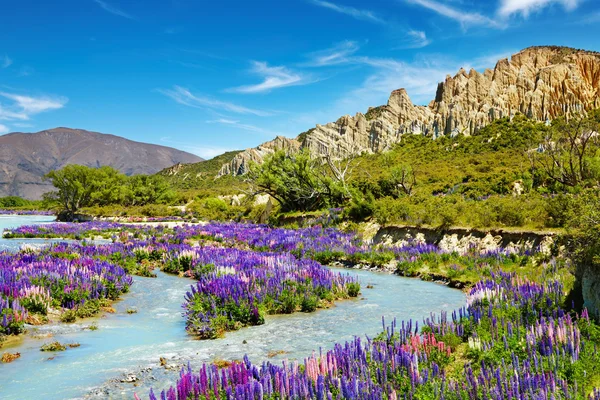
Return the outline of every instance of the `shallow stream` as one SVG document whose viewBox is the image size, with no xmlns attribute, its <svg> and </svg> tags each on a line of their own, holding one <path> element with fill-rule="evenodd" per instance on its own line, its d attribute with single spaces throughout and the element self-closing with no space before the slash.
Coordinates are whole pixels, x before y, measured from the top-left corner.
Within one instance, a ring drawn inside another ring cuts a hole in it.
<svg viewBox="0 0 600 400">
<path fill-rule="evenodd" d="M 334 343 L 349 340 L 354 336 L 375 335 L 381 332 L 382 318 L 404 320 L 412 318 L 420 321 L 432 312 L 448 311 L 461 307 L 465 301 L 464 293 L 442 285 L 381 273 L 346 269 L 339 272 L 358 275 L 362 286 L 362 292 L 358 299 L 339 302 L 332 308 L 315 312 L 268 317 L 264 325 L 246 328 L 226 334 L 222 339 L 204 341 L 194 340 L 186 334 L 181 309 L 185 293 L 194 281 L 158 272 L 158 278 L 135 277 L 131 291 L 115 304 L 116 313 L 74 324 L 31 327 L 23 340 L 0 351 L 21 352 L 21 358 L 10 364 L 0 364 L 0 399 L 47 399 L 92 398 L 131 399 L 135 391 L 143 400 L 152 386 L 157 392 L 176 382 L 179 366 L 190 362 L 193 369 L 199 368 L 202 362 L 217 360 L 240 360 L 246 353 L 255 364 L 265 360 L 302 359 L 313 351 L 331 349 Z M 40 345 L 57 340 L 64 343 L 80 343 L 79 347 L 56 353 L 40 352 Z M 158 364 L 161 356 L 174 369 L 166 369 Z M 99 330 L 84 329 L 93 323 L 97 324 Z M 127 309 L 136 309 L 138 313 L 128 314 Z M 137 381 L 133 383 L 121 382 L 128 379 Z M 50 332 L 53 338 L 42 338 Z"/>
</svg>

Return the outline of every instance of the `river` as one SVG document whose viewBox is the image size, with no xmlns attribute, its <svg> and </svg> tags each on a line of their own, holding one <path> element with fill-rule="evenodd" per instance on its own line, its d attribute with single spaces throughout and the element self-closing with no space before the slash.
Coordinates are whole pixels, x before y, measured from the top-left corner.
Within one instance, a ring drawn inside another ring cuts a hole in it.
<svg viewBox="0 0 600 400">
<path fill-rule="evenodd" d="M 72 324 L 29 327 L 29 332 L 20 343 L 3 348 L 0 352 L 20 352 L 22 357 L 10 364 L 0 364 L 0 398 L 5 399 L 50 399 L 91 398 L 132 399 L 134 391 L 145 399 L 150 388 L 163 389 L 174 383 L 178 374 L 177 369 L 167 370 L 159 366 L 159 358 L 164 357 L 169 365 L 191 364 L 194 369 L 200 368 L 202 362 L 242 359 L 246 353 L 253 362 L 265 360 L 302 359 L 313 351 L 331 349 L 334 343 L 346 341 L 357 335 L 375 335 L 381 332 L 381 320 L 384 316 L 386 321 L 414 319 L 421 320 L 432 312 L 451 311 L 464 305 L 465 297 L 463 293 L 439 284 L 381 273 L 358 270 L 339 270 L 358 276 L 363 287 L 358 299 L 339 302 L 334 307 L 316 312 L 267 317 L 265 325 L 251 327 L 228 333 L 222 339 L 202 341 L 187 336 L 181 311 L 184 295 L 194 281 L 158 272 L 158 278 L 135 277 L 131 291 L 115 304 L 116 313 Z M 40 352 L 40 345 L 55 340 L 65 343 L 80 343 L 79 347 L 56 353 Z M 135 384 L 122 382 L 129 375 L 134 375 L 138 380 Z M 97 330 L 86 329 L 92 322 L 98 326 Z M 128 314 L 127 309 L 136 309 L 138 313 Z M 35 338 L 52 333 L 52 338 Z"/>
</svg>

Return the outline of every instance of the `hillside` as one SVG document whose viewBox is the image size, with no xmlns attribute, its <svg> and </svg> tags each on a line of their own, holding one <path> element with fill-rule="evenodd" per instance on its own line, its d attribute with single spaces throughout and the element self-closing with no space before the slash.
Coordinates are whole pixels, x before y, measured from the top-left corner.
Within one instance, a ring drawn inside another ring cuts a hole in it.
<svg viewBox="0 0 600 400">
<path fill-rule="evenodd" d="M 406 134 L 415 134 L 436 138 L 443 136 L 473 135 L 493 121 L 505 117 L 510 117 L 520 113 L 536 121 L 546 122 L 562 115 L 570 116 L 594 109 L 600 108 L 600 53 L 557 46 L 541 46 L 526 48 L 508 59 L 499 60 L 494 69 L 487 69 L 481 73 L 473 69 L 468 72 L 462 68 L 453 76 L 447 76 L 444 82 L 439 83 L 434 99 L 426 106 L 414 105 L 405 89 L 399 89 L 392 92 L 386 105 L 371 108 L 364 114 L 359 112 L 354 116 L 344 115 L 336 121 L 317 126 L 302 134 L 298 138 L 272 141 L 238 154 L 228 166 L 224 166 L 220 173 L 237 174 L 246 170 L 248 160 L 260 162 L 259 156 L 277 150 L 277 145 L 287 150 L 304 147 L 314 154 L 329 154 L 341 158 L 363 152 L 375 153 L 388 150 Z"/>
<path fill-rule="evenodd" d="M 162 170 L 157 174 L 164 177 L 169 182 L 171 186 L 179 191 L 194 191 L 201 189 L 215 193 L 229 194 L 229 192 L 235 193 L 240 180 L 232 176 L 226 176 L 216 181 L 215 177 L 219 172 L 223 165 L 228 165 L 241 151 L 237 151 L 230 151 L 206 161 L 185 164 L 179 163 Z"/>
<path fill-rule="evenodd" d="M 59 169 L 68 164 L 79 164 L 89 166 L 111 166 L 128 175 L 141 174 L 151 174 L 178 163 L 190 163 L 202 161 L 201 157 L 168 147 L 132 141 L 118 136 L 67 128 L 57 128 L 34 133 L 12 133 L 0 136 L 0 196 L 18 196 L 29 199 L 38 199 L 53 187 L 42 179 L 45 174 L 54 169 Z"/>
</svg>

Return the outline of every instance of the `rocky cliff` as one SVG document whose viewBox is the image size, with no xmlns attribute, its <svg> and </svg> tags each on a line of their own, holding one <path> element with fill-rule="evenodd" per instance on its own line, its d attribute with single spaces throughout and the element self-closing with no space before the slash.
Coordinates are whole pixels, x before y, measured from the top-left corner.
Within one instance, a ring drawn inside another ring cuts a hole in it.
<svg viewBox="0 0 600 400">
<path fill-rule="evenodd" d="M 444 135 L 469 135 L 496 119 L 520 113 L 539 121 L 548 121 L 563 115 L 570 116 L 600 107 L 600 53 L 561 47 L 546 46 L 526 48 L 508 59 L 499 60 L 494 69 L 487 69 L 481 73 L 472 69 L 468 72 L 462 68 L 455 76 L 447 76 L 444 82 L 439 83 L 434 99 L 426 106 L 414 105 L 404 88 L 391 92 L 387 105 L 370 108 L 366 114 L 358 113 L 354 116 L 346 115 L 333 122 L 317 126 L 297 139 L 278 138 L 274 141 L 240 153 L 234 161 L 222 167 L 221 174 L 244 174 L 249 160 L 260 162 L 264 155 L 278 149 L 278 144 L 284 148 L 306 147 L 314 154 L 329 154 L 341 158 L 356 152 L 381 152 L 398 142 L 404 134 L 422 134 L 434 138 Z"/>
<path fill-rule="evenodd" d="M 192 154 L 168 147 L 131 141 L 118 136 L 67 128 L 58 128 L 34 133 L 13 133 L 0 136 L 0 197 L 11 195 L 32 199 L 39 199 L 43 193 L 52 190 L 52 186 L 41 178 L 51 170 L 59 169 L 68 164 L 77 164 L 95 167 L 102 166 L 111 166 L 128 175 L 137 174 L 151 174 L 178 163 L 192 163 L 202 161 L 202 159 Z"/>
<path fill-rule="evenodd" d="M 298 140 L 286 138 L 278 135 L 274 140 L 262 144 L 255 148 L 245 150 L 237 154 L 232 161 L 223 165 L 218 174 L 218 176 L 231 175 L 242 175 L 246 173 L 251 162 L 261 162 L 265 156 L 279 150 L 284 150 L 291 153 L 296 152 L 300 149 L 301 145 Z"/>
</svg>

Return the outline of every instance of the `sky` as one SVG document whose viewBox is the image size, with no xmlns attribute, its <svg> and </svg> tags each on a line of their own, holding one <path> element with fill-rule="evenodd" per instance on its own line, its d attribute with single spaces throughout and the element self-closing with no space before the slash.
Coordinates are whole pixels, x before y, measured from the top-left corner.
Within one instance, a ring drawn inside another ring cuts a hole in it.
<svg viewBox="0 0 600 400">
<path fill-rule="evenodd" d="M 406 88 L 414 104 L 427 104 L 434 97 L 437 83 L 462 68 L 492 69 L 497 61 L 532 45 L 560 45 L 600 51 L 600 0 L 214 0 L 0 0 L 0 134 L 11 132 L 34 132 L 61 126 L 114 134 L 134 140 L 175 147 L 208 159 L 229 150 L 249 148 L 280 135 L 294 137 L 312 127 L 386 103 L 392 89 Z"/>
</svg>

